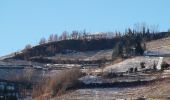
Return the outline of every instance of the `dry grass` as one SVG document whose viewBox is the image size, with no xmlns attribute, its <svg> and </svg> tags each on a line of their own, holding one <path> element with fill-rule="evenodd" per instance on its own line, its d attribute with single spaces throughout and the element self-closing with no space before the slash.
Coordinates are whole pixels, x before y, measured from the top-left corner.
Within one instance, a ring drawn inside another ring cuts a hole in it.
<svg viewBox="0 0 170 100">
<path fill-rule="evenodd" d="M 61 73 L 60 74 L 56 74 L 55 76 L 42 79 L 42 82 L 41 82 L 33 87 L 33 96 L 35 99 L 36 100 L 47 100 L 51 98 L 52 97 L 56 96 L 56 97 L 61 95 L 66 92 L 67 89 L 75 85 L 77 81 L 77 80 L 81 75 L 81 73 L 79 69 L 68 69 L 70 70 L 65 70 Z"/>
<path fill-rule="evenodd" d="M 150 89 L 149 88 L 147 92 L 146 90 L 146 95 L 147 97 L 156 98 L 166 98 L 170 96 L 170 79 L 168 79 L 161 81 L 157 81 L 157 82 L 149 86 L 151 87 L 149 87 Z"/>
<path fill-rule="evenodd" d="M 170 79 L 164 79 L 166 80 L 157 81 L 148 85 L 144 86 L 138 87 L 132 92 L 133 96 L 133 97 L 138 98 L 141 96 L 145 97 L 146 99 L 147 100 L 169 100 L 170 96 Z M 130 98 L 132 98 L 132 96 L 124 95 L 127 96 Z"/>
<path fill-rule="evenodd" d="M 150 84 L 138 86 L 137 87 L 121 88 L 118 91 L 113 88 L 113 91 L 111 91 L 112 89 L 108 89 L 108 92 L 107 89 L 94 90 L 92 89 L 82 89 L 71 92 L 73 93 L 67 93 L 69 94 L 62 95 L 60 99 L 53 99 L 56 100 L 85 100 L 83 99 L 88 100 L 88 99 L 92 100 L 96 99 L 97 96 L 97 100 L 108 100 L 108 99 L 105 98 L 109 98 L 109 100 L 113 100 L 119 99 L 128 100 L 169 100 L 170 94 L 170 77 L 168 80 L 168 78 L 166 79 L 161 79 L 153 83 L 151 82 Z M 141 99 L 144 97 L 146 99 Z M 96 93 L 98 94 L 95 94 Z"/>
<path fill-rule="evenodd" d="M 13 71 L 9 71 L 8 74 L 7 80 L 15 82 L 24 82 L 31 83 L 34 76 L 34 69 L 32 68 L 28 68 L 30 69 L 23 69 L 23 70 L 19 72 Z"/>
<path fill-rule="evenodd" d="M 34 69 L 33 68 L 29 68 L 27 69 L 23 69 L 18 72 L 14 70 L 15 71 L 11 70 L 9 71 L 8 74 L 7 81 L 10 81 L 15 83 L 13 84 L 18 84 L 17 88 L 18 88 L 19 91 L 18 91 L 20 94 L 22 99 L 23 99 L 28 95 L 26 94 L 30 93 L 30 90 L 32 85 L 31 85 L 33 81 L 32 78 L 33 80 L 34 74 Z"/>
<path fill-rule="evenodd" d="M 115 64 L 119 63 L 123 61 L 122 57 L 120 57 L 118 58 L 112 62 L 112 65 Z"/>
<path fill-rule="evenodd" d="M 163 46 L 169 46 L 170 44 L 170 37 L 165 38 L 151 41 L 146 44 L 146 48 L 149 50 L 155 49 L 159 48 Z"/>
</svg>

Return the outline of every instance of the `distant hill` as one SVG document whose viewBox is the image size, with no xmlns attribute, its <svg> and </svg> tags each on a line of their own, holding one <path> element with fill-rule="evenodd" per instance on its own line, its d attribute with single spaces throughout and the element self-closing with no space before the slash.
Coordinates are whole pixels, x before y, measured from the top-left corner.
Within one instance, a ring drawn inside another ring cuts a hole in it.
<svg viewBox="0 0 170 100">
<path fill-rule="evenodd" d="M 146 43 L 147 42 L 155 40 L 162 39 L 166 37 L 170 36 L 170 33 L 168 32 L 153 33 L 147 32 L 149 33 L 144 32 L 139 33 L 131 30 L 129 28 L 129 30 L 126 34 L 120 35 L 115 36 L 114 38 L 101 38 L 99 39 L 98 37 L 93 39 L 73 39 L 63 40 L 55 42 L 51 42 L 35 46 L 31 48 L 28 48 L 19 53 L 14 53 L 13 56 L 8 57 L 5 59 L 15 59 L 26 60 L 30 60 L 35 61 L 33 60 L 39 61 L 40 59 L 43 61 L 45 57 L 46 60 L 53 59 L 53 60 L 66 59 L 71 58 L 68 60 L 76 58 L 76 60 L 83 59 L 88 59 L 92 60 L 96 58 L 100 58 L 101 59 L 106 58 L 112 58 L 108 56 L 109 53 L 110 56 L 112 53 L 112 51 L 106 52 L 101 52 L 101 50 L 109 50 L 117 48 L 118 52 L 121 50 L 124 50 L 125 48 L 126 53 L 128 53 L 132 51 L 128 51 L 133 47 L 137 48 L 136 50 L 138 50 L 138 47 L 140 47 L 141 44 L 145 42 L 143 42 L 144 39 Z M 89 57 L 89 52 L 92 51 L 96 51 L 94 52 Z M 106 54 L 107 56 L 102 56 Z M 119 44 L 119 45 L 116 44 L 120 43 Z M 121 51 L 122 54 L 123 51 Z M 138 51 L 135 52 L 139 53 L 138 52 Z M 148 43 L 147 46 L 149 45 Z M 71 57 L 73 56 L 74 58 Z"/>
<path fill-rule="evenodd" d="M 3 56 L 1 56 L 0 59 L 1 60 L 13 57 L 15 56 L 15 53 L 13 53 Z"/>
<path fill-rule="evenodd" d="M 16 54 L 16 55 L 11 58 L 16 59 L 18 59 L 29 60 L 36 57 L 50 57 L 54 56 L 58 54 L 65 54 L 70 53 L 83 52 L 90 51 L 101 50 L 105 50 L 112 49 L 117 41 L 119 40 L 115 38 L 113 39 L 107 39 L 91 40 L 66 40 L 55 42 L 53 42 L 36 46 L 31 48 L 27 50 L 24 50 L 23 53 Z"/>
</svg>

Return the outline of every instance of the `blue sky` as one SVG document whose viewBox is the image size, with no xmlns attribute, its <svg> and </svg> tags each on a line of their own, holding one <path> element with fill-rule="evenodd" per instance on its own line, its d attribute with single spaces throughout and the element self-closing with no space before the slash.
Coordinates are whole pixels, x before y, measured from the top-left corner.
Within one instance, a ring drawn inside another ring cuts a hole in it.
<svg viewBox="0 0 170 100">
<path fill-rule="evenodd" d="M 112 31 L 118 30 L 123 31 L 125 28 L 133 26 L 136 23 L 140 23 L 144 22 L 151 25 L 159 25 L 159 29 L 162 31 L 166 31 L 170 26 L 170 0 L 0 0 L 0 56 L 8 54 L 11 52 L 17 51 L 23 49 L 25 45 L 29 43 L 33 45 L 36 45 L 41 37 L 47 38 L 51 33 L 59 34 L 63 31 L 82 30 L 87 29 L 85 30 L 89 32 Z"/>
</svg>

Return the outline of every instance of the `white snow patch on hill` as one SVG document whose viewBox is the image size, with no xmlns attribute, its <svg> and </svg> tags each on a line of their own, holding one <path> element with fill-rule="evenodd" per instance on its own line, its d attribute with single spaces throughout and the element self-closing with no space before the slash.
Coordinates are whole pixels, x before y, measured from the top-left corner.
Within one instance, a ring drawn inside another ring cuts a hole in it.
<svg viewBox="0 0 170 100">
<path fill-rule="evenodd" d="M 152 68 L 153 65 L 158 63 L 159 57 L 134 57 L 136 58 L 128 59 L 126 60 L 117 64 L 112 65 L 105 68 L 104 67 L 104 72 L 125 72 L 129 70 L 129 68 L 133 68 L 137 67 L 140 71 L 140 63 L 143 62 L 145 63 L 146 68 Z"/>
</svg>

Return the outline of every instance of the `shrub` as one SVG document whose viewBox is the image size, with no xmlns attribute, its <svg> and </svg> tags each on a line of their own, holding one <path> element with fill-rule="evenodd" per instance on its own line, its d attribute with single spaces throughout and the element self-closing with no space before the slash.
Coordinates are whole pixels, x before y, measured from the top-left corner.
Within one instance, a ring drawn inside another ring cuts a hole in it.
<svg viewBox="0 0 170 100">
<path fill-rule="evenodd" d="M 164 70 L 168 68 L 170 66 L 165 62 L 163 62 L 161 66 L 161 70 Z"/>
<path fill-rule="evenodd" d="M 145 62 L 141 62 L 140 64 L 141 68 L 145 68 Z"/>
<path fill-rule="evenodd" d="M 49 97 L 59 95 L 61 95 L 67 91 L 67 89 L 68 89 L 74 86 L 78 81 L 78 79 L 82 74 L 80 70 L 75 68 L 75 69 L 64 70 L 63 72 L 55 75 L 51 77 L 47 77 L 41 80 L 43 81 L 38 84 L 36 84 L 33 88 L 33 97 L 36 98 L 34 97 L 39 97 L 44 95 L 48 95 Z"/>
</svg>

